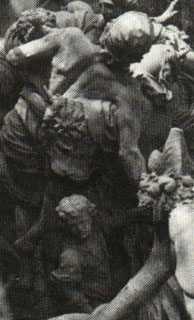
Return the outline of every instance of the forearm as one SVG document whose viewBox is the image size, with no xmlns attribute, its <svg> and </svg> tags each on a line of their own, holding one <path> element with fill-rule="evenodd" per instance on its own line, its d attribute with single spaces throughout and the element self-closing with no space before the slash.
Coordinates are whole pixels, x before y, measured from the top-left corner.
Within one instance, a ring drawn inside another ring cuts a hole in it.
<svg viewBox="0 0 194 320">
<path fill-rule="evenodd" d="M 120 165 L 123 169 L 127 176 L 130 183 L 132 183 L 136 186 L 140 185 L 139 184 L 140 178 L 142 173 L 145 172 L 145 161 L 138 147 L 133 147 L 135 148 L 131 148 L 125 152 L 123 150 L 119 153 Z"/>
<path fill-rule="evenodd" d="M 138 273 L 135 277 L 133 277 L 115 298 L 105 308 L 101 310 L 102 319 L 111 320 L 118 320 L 133 312 L 144 304 L 148 302 L 148 300 L 152 298 L 173 273 L 173 269 L 170 262 L 170 255 L 169 240 L 165 239 L 161 240 L 159 237 L 155 236 L 155 243 L 149 258 L 146 263 Z"/>
<path fill-rule="evenodd" d="M 168 52 L 166 46 L 162 44 L 156 44 L 151 47 L 149 52 L 145 54 L 140 62 L 136 63 L 132 63 L 129 68 L 130 73 L 131 73 L 133 78 L 139 77 L 146 75 L 158 76 L 160 70 L 163 62 L 167 56 Z"/>
<path fill-rule="evenodd" d="M 167 17 L 165 13 L 162 14 L 162 15 L 155 17 L 151 17 L 151 19 L 158 23 L 163 24 L 164 23 L 169 19 L 171 18 L 168 16 Z"/>
<path fill-rule="evenodd" d="M 194 51 L 192 50 L 190 50 L 185 56 L 182 61 L 181 64 L 181 69 L 182 71 L 187 73 L 191 75 L 193 75 L 194 71 Z"/>
<path fill-rule="evenodd" d="M 178 11 L 174 9 L 178 2 L 178 0 L 173 0 L 175 1 L 172 1 L 168 8 L 165 11 L 162 15 L 156 17 L 152 17 L 152 21 L 153 20 L 158 23 L 162 23 L 161 24 L 166 22 L 166 21 L 170 19 L 175 15 L 176 15 Z"/>
<path fill-rule="evenodd" d="M 42 57 L 47 58 L 52 57 L 55 51 L 57 51 L 60 45 L 60 42 L 61 30 L 56 30 L 47 35 L 42 38 L 35 40 L 32 41 L 15 48 L 9 51 L 7 55 L 7 60 L 12 64 L 16 66 L 19 66 L 25 64 Z"/>
</svg>

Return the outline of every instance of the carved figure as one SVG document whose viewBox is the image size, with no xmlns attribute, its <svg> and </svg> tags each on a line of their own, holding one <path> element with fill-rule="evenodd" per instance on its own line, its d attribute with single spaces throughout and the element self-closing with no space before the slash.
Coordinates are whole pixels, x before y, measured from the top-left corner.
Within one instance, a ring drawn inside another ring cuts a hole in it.
<svg viewBox="0 0 194 320">
<path fill-rule="evenodd" d="M 109 262 L 106 244 L 102 231 L 96 222 L 95 217 L 97 214 L 95 207 L 86 197 L 79 195 L 71 195 L 73 196 L 63 198 L 59 203 L 56 209 L 58 215 L 64 225 L 65 241 L 62 245 L 62 250 L 60 258 L 60 263 L 59 268 L 51 272 L 52 278 L 55 283 L 56 289 L 59 293 L 61 298 L 63 298 L 69 312 L 76 311 L 89 313 L 100 304 L 108 301 L 111 294 Z"/>
</svg>

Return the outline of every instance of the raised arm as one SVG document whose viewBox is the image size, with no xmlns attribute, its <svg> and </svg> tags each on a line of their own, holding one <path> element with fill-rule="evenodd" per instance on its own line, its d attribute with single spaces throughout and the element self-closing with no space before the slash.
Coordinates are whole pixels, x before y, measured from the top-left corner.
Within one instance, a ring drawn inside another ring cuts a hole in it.
<svg viewBox="0 0 194 320">
<path fill-rule="evenodd" d="M 126 115 L 125 119 L 122 119 L 120 125 L 120 142 L 119 157 L 120 163 L 128 177 L 129 181 L 133 183 L 137 186 L 139 182 L 140 177 L 145 168 L 145 162 L 143 157 L 138 146 L 138 141 L 140 134 L 140 124 L 138 120 L 139 119 L 131 118 Z"/>
<path fill-rule="evenodd" d="M 147 261 L 137 274 L 131 279 L 129 281 L 111 302 L 103 306 L 98 307 L 91 315 L 78 314 L 64 315 L 55 320 L 102 320 L 100 319 L 112 320 L 129 319 L 131 314 L 135 312 L 155 296 L 162 286 L 174 272 L 174 266 L 171 259 L 170 242 L 168 230 L 168 223 L 166 221 L 155 226 L 155 234 L 153 248 Z"/>
<path fill-rule="evenodd" d="M 121 88 L 117 96 L 119 108 L 116 117 L 117 126 L 118 130 L 119 148 L 119 160 L 120 166 L 124 171 L 130 183 L 134 184 L 134 186 L 138 186 L 140 179 L 141 174 L 145 171 L 145 162 L 138 145 L 139 140 L 142 129 L 142 113 L 144 108 L 146 108 L 149 114 L 149 108 L 151 111 L 151 104 L 144 97 L 139 86 L 139 83 L 134 81 L 134 85 L 130 85 L 130 88 Z"/>
<path fill-rule="evenodd" d="M 80 29 L 73 27 L 69 28 L 59 29 L 51 29 L 50 33 L 43 37 L 10 50 L 7 56 L 8 61 L 16 66 L 27 65 L 39 59 L 41 64 L 41 59 L 50 58 L 52 71 L 50 77 L 49 89 L 52 94 L 60 93 L 63 94 L 76 78 L 79 74 L 80 70 L 88 65 L 93 61 L 96 61 L 101 54 L 101 49 L 97 46 L 92 44 L 91 42 Z M 77 71 L 77 74 L 74 72 Z"/>
<path fill-rule="evenodd" d="M 171 264 L 170 245 L 170 241 L 168 235 L 168 229 L 167 225 L 158 225 L 155 230 L 155 235 L 153 248 L 151 252 L 150 256 L 145 264 L 142 268 L 127 284 L 112 301 L 99 311 L 92 319 L 93 320 L 103 319 L 110 320 L 117 320 L 121 319 L 126 316 L 130 316 L 133 312 L 142 306 L 155 296 L 161 287 L 168 279 L 174 272 L 172 262 Z"/>
<path fill-rule="evenodd" d="M 43 57 L 52 57 L 54 54 L 58 49 L 60 45 L 60 40 L 63 34 L 64 30 L 62 29 L 52 29 L 54 30 L 43 37 L 39 39 L 34 40 L 27 43 L 19 46 L 9 51 L 7 55 L 7 59 L 12 65 L 17 66 L 24 65 L 36 60 L 37 59 Z"/>
<path fill-rule="evenodd" d="M 179 0 L 175 0 L 173 1 L 172 1 L 168 8 L 167 8 L 163 14 L 157 17 L 152 17 L 152 21 L 153 20 L 158 23 L 164 23 L 178 13 L 178 12 L 175 8 Z"/>
</svg>

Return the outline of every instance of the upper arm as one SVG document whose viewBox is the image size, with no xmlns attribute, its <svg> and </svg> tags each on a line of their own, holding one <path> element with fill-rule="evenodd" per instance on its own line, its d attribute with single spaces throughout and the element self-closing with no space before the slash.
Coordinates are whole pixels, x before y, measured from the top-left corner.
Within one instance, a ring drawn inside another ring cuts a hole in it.
<svg viewBox="0 0 194 320">
<path fill-rule="evenodd" d="M 140 126 L 140 122 L 136 115 L 131 111 L 133 110 L 119 110 L 117 117 L 117 122 L 119 130 L 119 155 L 126 154 L 133 148 L 136 148 L 138 145 L 138 141 L 140 134 L 141 129 Z"/>
<path fill-rule="evenodd" d="M 139 120 L 136 115 L 128 113 L 129 114 L 120 114 L 119 125 L 119 156 L 120 162 L 124 170 L 130 181 L 133 181 L 134 183 L 138 183 L 140 178 L 141 173 L 145 170 L 145 166 L 144 159 L 142 155 L 138 146 L 138 141 L 140 136 L 141 128 L 141 124 Z"/>
<path fill-rule="evenodd" d="M 156 44 L 151 46 L 150 51 L 145 54 L 140 62 L 131 64 L 129 69 L 133 76 L 135 78 L 139 76 L 146 75 L 148 74 L 154 76 L 158 76 L 158 75 L 165 60 L 167 58 L 168 52 L 166 45 L 162 44 Z"/>
</svg>

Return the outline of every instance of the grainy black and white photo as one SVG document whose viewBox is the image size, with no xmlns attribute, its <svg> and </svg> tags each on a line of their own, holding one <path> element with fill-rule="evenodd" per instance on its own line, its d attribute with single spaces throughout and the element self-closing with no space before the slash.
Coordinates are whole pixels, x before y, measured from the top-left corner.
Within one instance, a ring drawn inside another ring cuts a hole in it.
<svg viewBox="0 0 194 320">
<path fill-rule="evenodd" d="M 0 0 L 0 320 L 194 320 L 194 0 Z"/>
</svg>

